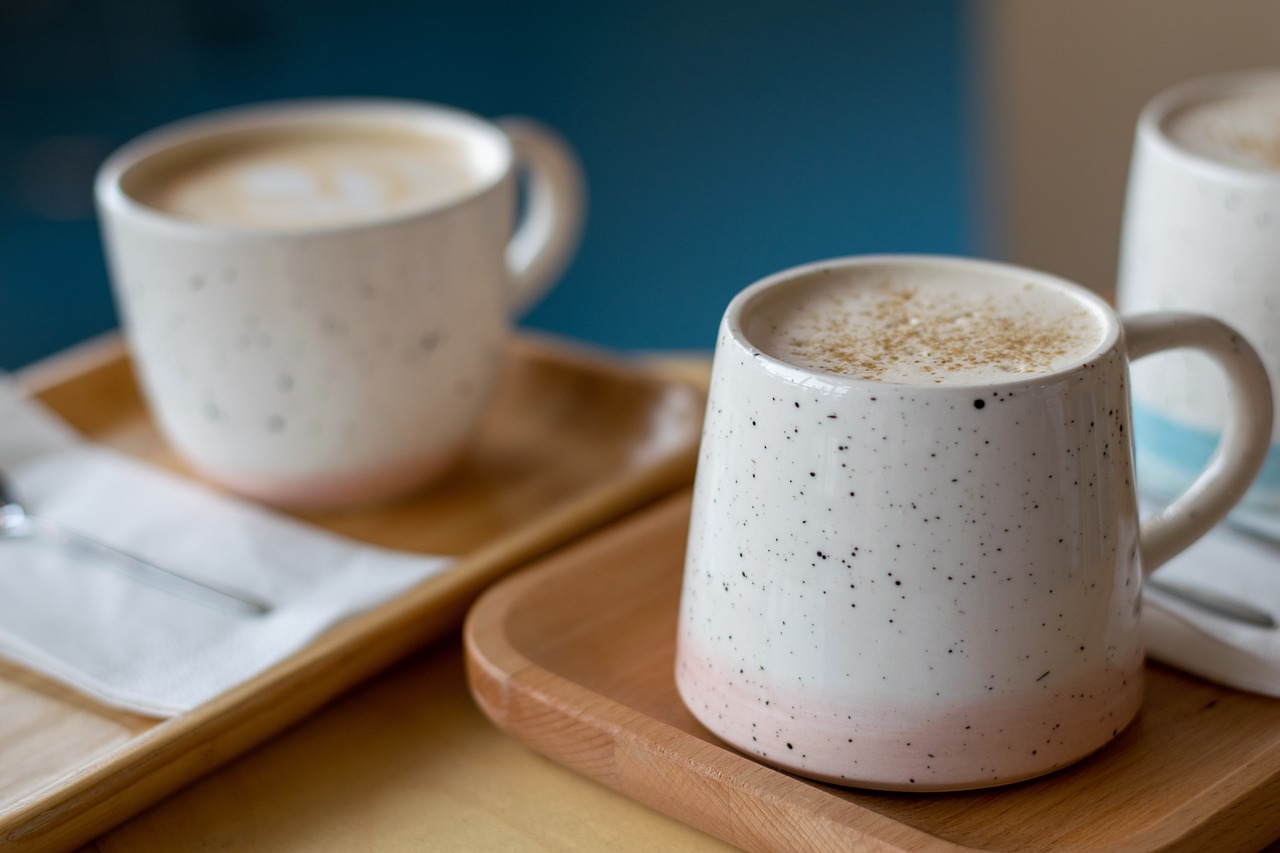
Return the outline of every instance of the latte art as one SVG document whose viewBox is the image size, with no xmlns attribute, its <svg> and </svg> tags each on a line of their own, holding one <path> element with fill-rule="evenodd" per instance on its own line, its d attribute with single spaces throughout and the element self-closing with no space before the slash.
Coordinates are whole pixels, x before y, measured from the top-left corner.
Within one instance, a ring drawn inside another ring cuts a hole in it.
<svg viewBox="0 0 1280 853">
<path fill-rule="evenodd" d="M 1106 330 L 1095 312 L 1078 298 L 1043 285 L 986 279 L 965 280 L 959 270 L 878 272 L 867 267 L 855 275 L 818 276 L 777 295 L 752 314 L 745 331 L 752 343 L 773 357 L 801 367 L 868 380 L 923 385 L 989 383 L 1051 372 L 1083 359 L 1101 344 Z"/>
<path fill-rule="evenodd" d="M 129 193 L 144 204 L 184 219 L 208 225 L 270 230 L 302 230 L 380 220 L 449 203 L 466 196 L 479 182 L 460 148 L 449 140 L 414 134 L 333 129 L 291 133 L 258 134 L 212 146 L 133 182 Z"/>
</svg>

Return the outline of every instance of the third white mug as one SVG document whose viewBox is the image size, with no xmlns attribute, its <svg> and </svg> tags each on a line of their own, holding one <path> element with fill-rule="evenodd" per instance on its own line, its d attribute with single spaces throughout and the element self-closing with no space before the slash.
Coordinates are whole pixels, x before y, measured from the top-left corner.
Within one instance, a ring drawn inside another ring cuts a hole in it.
<svg viewBox="0 0 1280 853">
<path fill-rule="evenodd" d="M 1189 311 L 1217 317 L 1240 331 L 1260 353 L 1274 383 L 1280 376 L 1280 70 L 1214 76 L 1177 85 L 1150 101 L 1139 118 L 1127 194 L 1116 301 L 1121 311 Z M 1134 366 L 1134 391 L 1138 462 L 1145 489 L 1166 499 L 1187 485 L 1211 454 L 1227 417 L 1229 389 L 1216 365 L 1201 353 L 1188 350 L 1167 353 Z M 1280 519 L 1280 444 L 1273 436 L 1273 450 L 1242 506 L 1243 514 Z"/>
</svg>

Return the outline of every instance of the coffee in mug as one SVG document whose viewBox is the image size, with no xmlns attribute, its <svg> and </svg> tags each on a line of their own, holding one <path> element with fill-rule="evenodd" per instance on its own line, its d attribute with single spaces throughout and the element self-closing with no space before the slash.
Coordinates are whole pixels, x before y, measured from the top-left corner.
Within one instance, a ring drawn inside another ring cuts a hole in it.
<svg viewBox="0 0 1280 853">
<path fill-rule="evenodd" d="M 1267 172 L 1280 171 L 1280 80 L 1272 86 L 1253 89 L 1245 87 L 1234 93 L 1228 91 L 1196 101 L 1172 110 L 1164 121 L 1164 131 L 1171 142 L 1187 152 L 1229 167 L 1245 170 Z"/>
<path fill-rule="evenodd" d="M 115 296 L 143 390 L 162 432 L 195 470 L 211 480 L 265 502 L 300 508 L 340 507 L 388 499 L 418 488 L 448 470 L 465 452 L 496 385 L 513 316 L 538 297 L 563 269 L 577 244 L 582 216 L 582 180 L 575 155 L 553 132 L 528 121 L 506 120 L 496 125 L 452 108 L 417 102 L 361 99 L 275 103 L 225 111 L 160 128 L 123 147 L 103 164 L 95 186 Z M 517 222 L 517 181 L 527 183 L 526 214 Z"/>
<path fill-rule="evenodd" d="M 184 220 L 220 227 L 293 231 L 367 223 L 457 202 L 483 183 L 484 175 L 469 162 L 466 145 L 446 135 L 385 129 L 339 126 L 331 127 L 268 129 L 211 140 L 201 147 L 130 173 L 123 190 L 140 203 Z"/>
<path fill-rule="evenodd" d="M 983 383 L 1048 372 L 1082 358 L 1097 346 L 1106 330 L 1086 307 L 1070 295 L 1028 284 L 1016 285 L 938 266 L 855 286 L 835 275 L 817 279 L 809 286 L 778 293 L 754 313 L 745 334 L 766 354 L 802 368 L 874 381 L 926 385 Z"/>
<path fill-rule="evenodd" d="M 917 792 L 974 788 L 1022 780 L 1065 766 L 1105 745 L 1133 719 L 1142 701 L 1141 585 L 1143 576 L 1208 530 L 1236 502 L 1262 462 L 1271 428 L 1270 384 L 1256 354 L 1235 332 L 1214 319 L 1158 314 L 1121 323 L 1105 302 L 1082 288 L 1033 270 L 960 258 L 873 256 L 829 261 L 782 272 L 747 288 L 730 303 L 720 327 L 695 488 L 678 628 L 676 682 L 686 706 L 711 732 L 767 764 L 834 784 Z M 1218 458 L 1198 484 L 1157 518 L 1139 525 L 1131 445 L 1128 360 L 1175 345 L 1208 351 L 1229 373 L 1238 403 Z"/>
</svg>

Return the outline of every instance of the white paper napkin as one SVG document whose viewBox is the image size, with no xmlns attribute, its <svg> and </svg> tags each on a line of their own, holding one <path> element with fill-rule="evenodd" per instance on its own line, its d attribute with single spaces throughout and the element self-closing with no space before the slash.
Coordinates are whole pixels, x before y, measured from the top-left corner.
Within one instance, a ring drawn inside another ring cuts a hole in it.
<svg viewBox="0 0 1280 853">
<path fill-rule="evenodd" d="M 274 605 L 269 615 L 235 615 L 147 586 L 65 549 L 26 539 L 0 539 L 0 654 L 62 681 L 107 703 L 145 714 L 167 717 L 189 710 L 270 667 L 343 619 L 379 604 L 443 569 L 451 558 L 404 553 L 357 543 L 226 496 L 85 441 L 6 378 L 0 376 L 0 463 L 30 512 L 184 574 L 250 592 Z"/>
<path fill-rule="evenodd" d="M 1256 627 L 1209 614 L 1148 586 L 1144 590 L 1143 629 L 1149 655 L 1156 660 L 1231 687 L 1272 696 L 1280 696 L 1280 629 Z M 1231 596 L 1268 612 L 1280 622 L 1280 540 L 1270 541 L 1257 533 L 1246 533 L 1221 525 L 1156 571 L 1157 576 Z"/>
</svg>

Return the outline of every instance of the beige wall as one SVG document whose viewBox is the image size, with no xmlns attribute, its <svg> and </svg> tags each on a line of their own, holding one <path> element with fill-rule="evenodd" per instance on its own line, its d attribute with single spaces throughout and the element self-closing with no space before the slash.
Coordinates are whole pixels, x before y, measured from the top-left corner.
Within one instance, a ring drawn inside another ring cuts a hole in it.
<svg viewBox="0 0 1280 853">
<path fill-rule="evenodd" d="M 978 72 L 980 85 L 985 180 L 992 214 L 986 226 L 988 254 L 1062 275 L 1107 295 L 1113 291 L 1125 184 L 1136 116 L 1149 97 L 1175 82 L 1207 73 L 1280 64 L 1280 3 L 1272 0 L 975 0 Z"/>
</svg>

